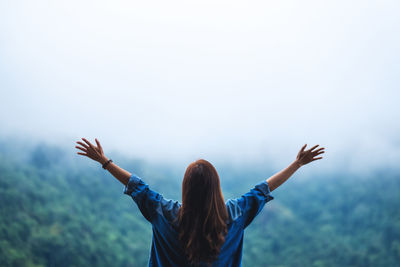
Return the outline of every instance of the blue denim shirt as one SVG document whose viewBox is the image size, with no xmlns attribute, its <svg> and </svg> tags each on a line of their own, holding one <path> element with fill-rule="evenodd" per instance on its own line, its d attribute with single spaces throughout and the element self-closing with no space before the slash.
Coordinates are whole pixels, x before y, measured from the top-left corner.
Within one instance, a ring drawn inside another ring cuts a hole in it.
<svg viewBox="0 0 400 267">
<path fill-rule="evenodd" d="M 176 217 L 181 204 L 177 201 L 166 199 L 160 194 L 150 189 L 148 185 L 135 174 L 132 174 L 127 185 L 124 189 L 124 193 L 130 195 L 137 205 L 142 214 L 152 225 L 153 233 L 150 257 L 149 262 L 149 266 L 190 266 L 186 260 L 178 238 L 177 226 L 174 220 Z M 219 258 L 213 262 L 212 267 L 221 266 L 225 267 L 234 266 L 241 266 L 243 239 L 244 230 L 260 212 L 268 201 L 273 200 L 267 181 L 262 181 L 256 185 L 253 189 L 236 199 L 230 199 L 226 201 L 229 218 L 227 222 L 228 232 L 225 238 L 225 242 L 221 248 Z M 206 266 L 203 262 L 200 266 Z"/>
</svg>

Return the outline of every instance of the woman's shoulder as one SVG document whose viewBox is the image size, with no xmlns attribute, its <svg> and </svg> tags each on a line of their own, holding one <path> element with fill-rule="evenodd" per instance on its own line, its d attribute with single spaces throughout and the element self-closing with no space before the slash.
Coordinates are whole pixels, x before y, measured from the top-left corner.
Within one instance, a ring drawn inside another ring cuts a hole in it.
<svg viewBox="0 0 400 267">
<path fill-rule="evenodd" d="M 156 211 L 170 223 L 175 224 L 181 204 L 180 202 L 175 200 L 162 198 L 160 202 L 160 204 L 157 208 Z"/>
<path fill-rule="evenodd" d="M 228 224 L 231 223 L 236 220 L 242 215 L 242 211 L 239 205 L 238 200 L 239 199 L 229 199 L 225 202 L 228 213 Z"/>
</svg>

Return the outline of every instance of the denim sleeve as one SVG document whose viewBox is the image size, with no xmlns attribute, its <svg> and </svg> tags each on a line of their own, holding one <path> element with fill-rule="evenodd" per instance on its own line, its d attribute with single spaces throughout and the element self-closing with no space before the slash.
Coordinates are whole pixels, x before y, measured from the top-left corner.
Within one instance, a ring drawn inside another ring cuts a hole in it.
<svg viewBox="0 0 400 267">
<path fill-rule="evenodd" d="M 124 189 L 124 194 L 130 195 L 138 207 L 145 219 L 152 223 L 153 223 L 155 217 L 160 215 L 165 217 L 168 220 L 173 220 L 176 213 L 180 206 L 180 203 L 172 200 L 164 199 L 162 195 L 150 189 L 148 185 L 139 177 L 133 173 Z"/>
<path fill-rule="evenodd" d="M 242 217 L 243 215 L 244 228 L 246 228 L 261 211 L 266 203 L 275 198 L 270 195 L 270 190 L 267 182 L 265 180 L 255 185 L 256 186 L 246 193 L 236 200 L 241 212 Z"/>
</svg>

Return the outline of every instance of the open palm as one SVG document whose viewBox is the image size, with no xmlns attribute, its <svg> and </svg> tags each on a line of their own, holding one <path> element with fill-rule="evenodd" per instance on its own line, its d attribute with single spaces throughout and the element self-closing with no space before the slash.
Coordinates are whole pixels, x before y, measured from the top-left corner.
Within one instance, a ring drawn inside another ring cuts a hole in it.
<svg viewBox="0 0 400 267">
<path fill-rule="evenodd" d="M 75 142 L 81 146 L 76 146 L 76 148 L 84 152 L 77 152 L 77 154 L 89 157 L 91 159 L 101 163 L 104 161 L 105 157 L 102 146 L 101 146 L 99 140 L 98 142 L 97 137 L 95 140 L 97 144 L 97 146 L 94 145 L 84 138 L 81 139 L 86 143 L 84 143 L 79 141 Z"/>
<path fill-rule="evenodd" d="M 320 145 L 315 145 L 315 146 L 308 150 L 303 150 L 306 148 L 307 144 L 305 144 L 298 153 L 296 159 L 300 165 L 304 165 L 316 160 L 322 159 L 322 157 L 315 157 L 325 152 L 323 147 L 316 150 L 314 150 L 315 148 L 319 146 Z"/>
</svg>

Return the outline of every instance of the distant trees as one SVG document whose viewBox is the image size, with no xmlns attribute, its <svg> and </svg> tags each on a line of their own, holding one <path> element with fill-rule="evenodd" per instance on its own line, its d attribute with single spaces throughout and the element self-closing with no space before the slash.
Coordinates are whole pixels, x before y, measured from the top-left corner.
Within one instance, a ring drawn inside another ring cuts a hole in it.
<svg viewBox="0 0 400 267">
<path fill-rule="evenodd" d="M 61 149 L 57 147 L 51 146 L 45 143 L 42 143 L 35 146 L 30 154 L 30 162 L 35 166 L 39 168 L 45 168 L 57 163 L 65 156 L 65 152 Z"/>
<path fill-rule="evenodd" d="M 22 162 L 9 156 L 5 151 L 0 149 L 0 266 L 146 266 L 151 242 L 151 226 L 141 215 L 133 201 L 121 193 L 123 188 L 111 175 L 99 168 L 86 167 L 64 159 L 66 155 L 62 149 L 41 143 L 33 148 L 28 161 Z M 400 173 L 392 170 L 379 173 L 379 180 L 372 175 L 368 178 L 349 177 L 345 174 L 332 174 L 314 179 L 312 184 L 296 180 L 289 182 L 272 193 L 275 199 L 267 204 L 263 211 L 245 231 L 243 266 L 397 266 L 400 261 L 400 214 L 398 210 L 400 203 Z M 136 172 L 156 190 L 169 198 L 179 197 L 181 177 L 175 177 L 176 171 L 155 169 L 141 161 L 133 161 L 124 168 Z M 269 174 L 256 173 L 252 170 L 235 171 L 229 179 L 222 178 L 224 194 L 231 196 L 238 192 L 245 193 L 249 184 Z M 168 186 L 158 182 L 168 180 Z"/>
</svg>

